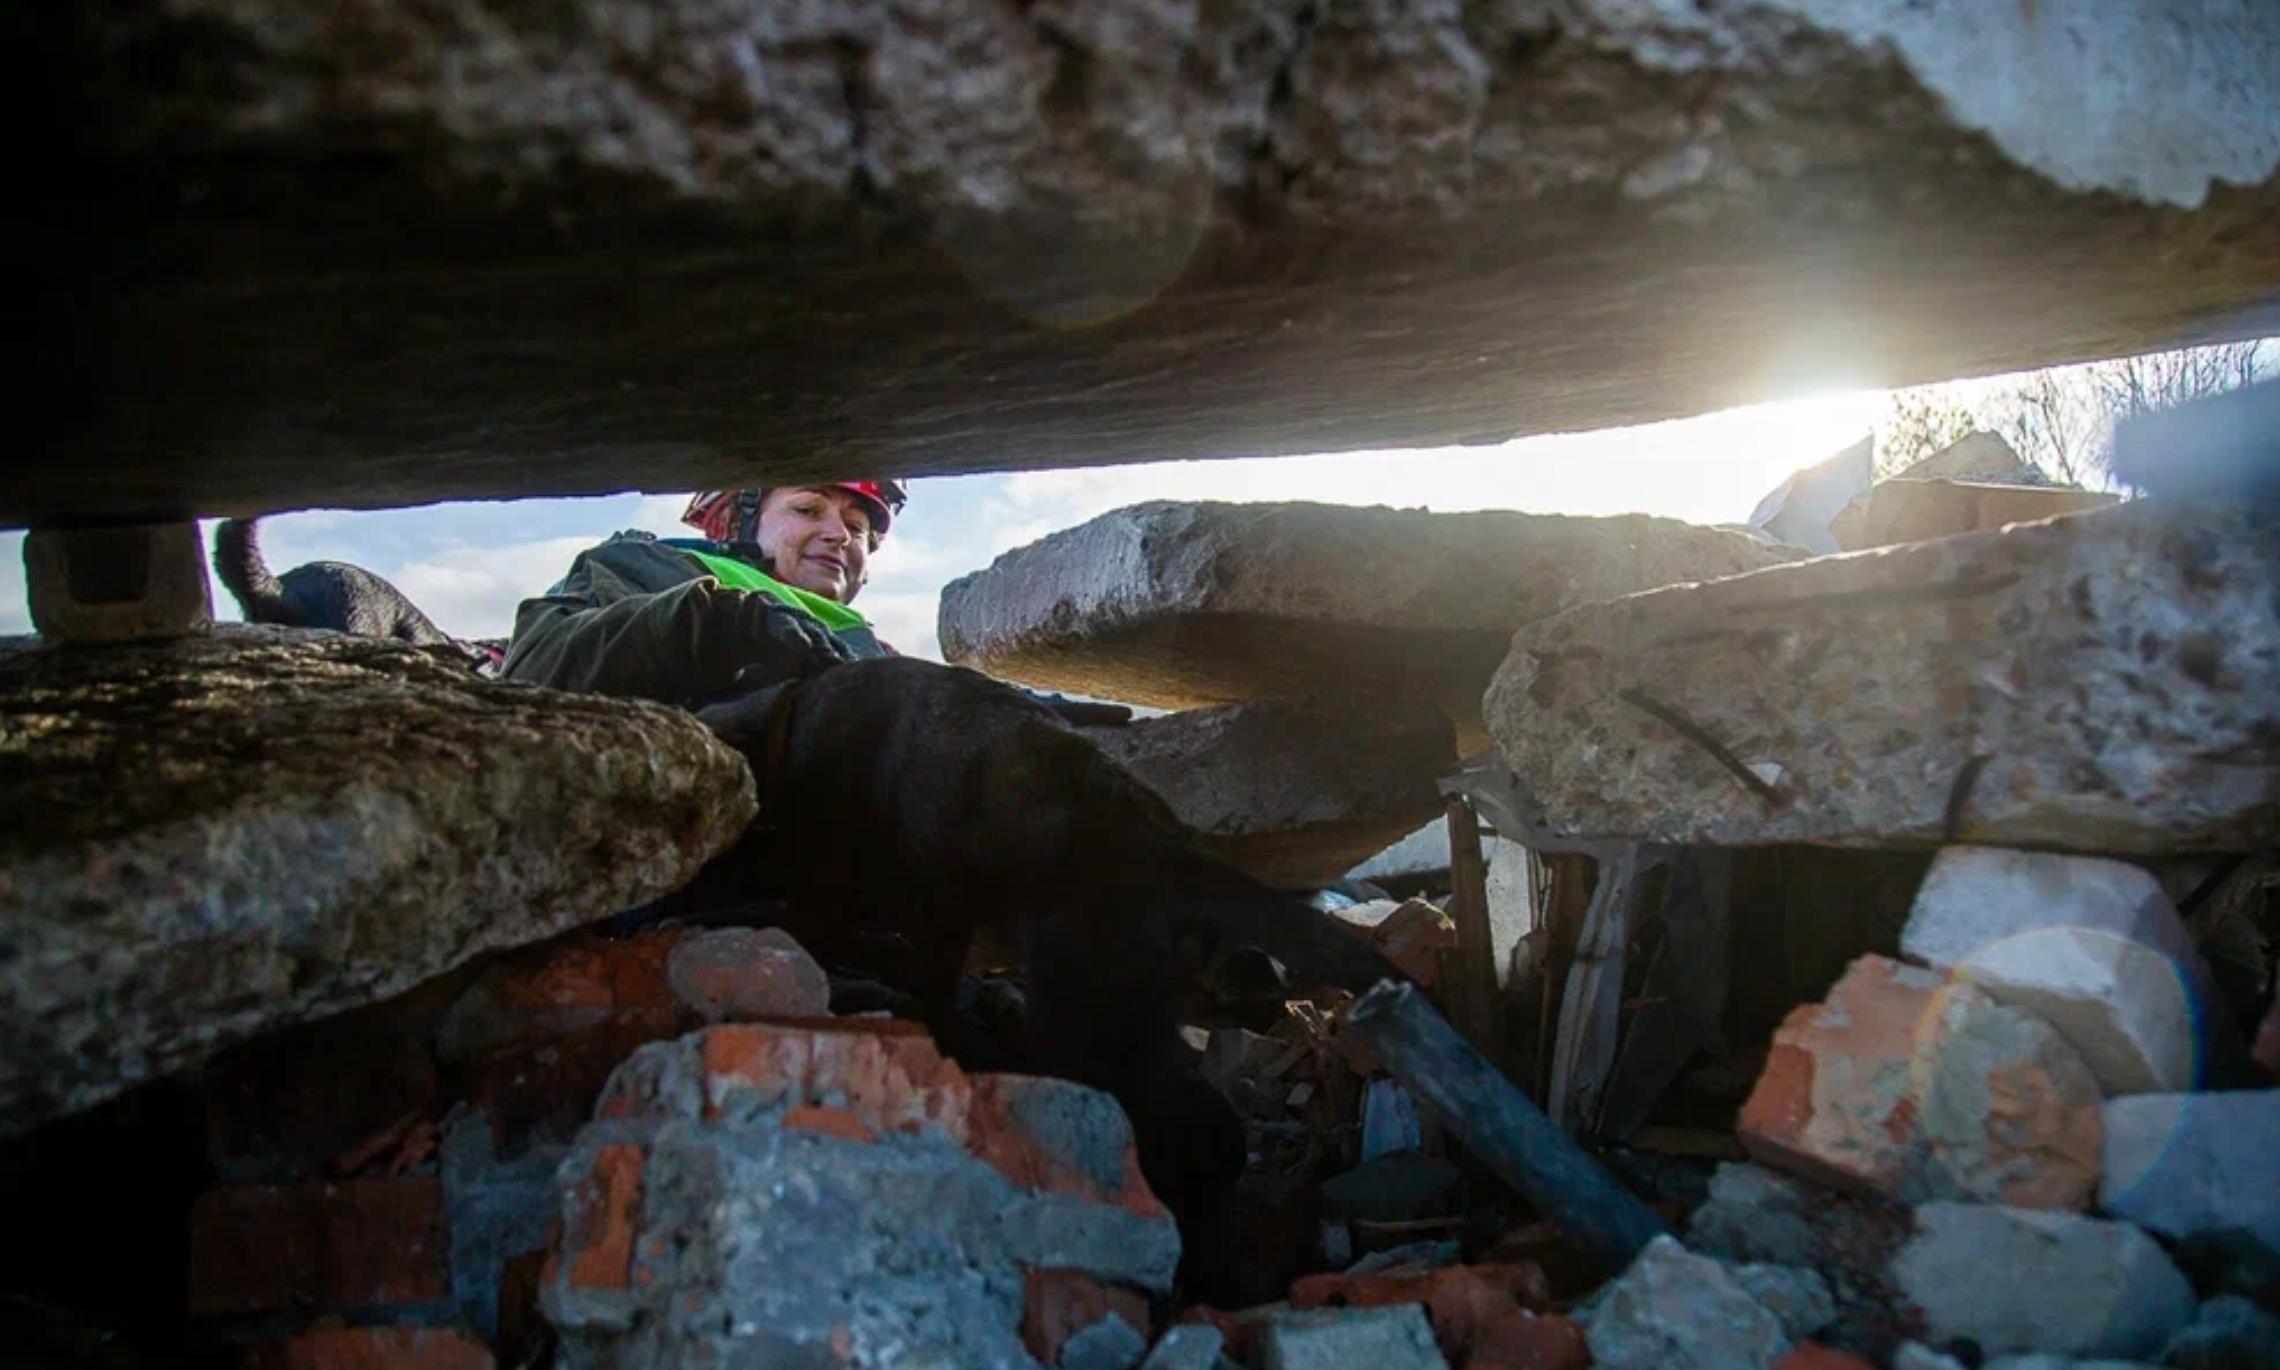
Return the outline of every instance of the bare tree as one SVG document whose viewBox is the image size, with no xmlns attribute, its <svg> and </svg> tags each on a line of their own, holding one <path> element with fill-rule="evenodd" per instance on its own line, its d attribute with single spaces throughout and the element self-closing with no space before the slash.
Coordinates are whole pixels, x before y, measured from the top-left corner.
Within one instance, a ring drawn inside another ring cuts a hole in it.
<svg viewBox="0 0 2280 1370">
<path fill-rule="evenodd" d="M 2269 339 L 2150 354 L 1983 380 L 1958 382 L 1894 392 L 1887 420 L 1878 427 L 1879 474 L 1896 470 L 1947 445 L 1976 427 L 2001 435 L 2020 456 L 2066 484 L 2095 485 L 2107 481 L 2113 427 L 2119 419 L 2233 389 L 2280 370 L 2280 345 Z"/>
</svg>

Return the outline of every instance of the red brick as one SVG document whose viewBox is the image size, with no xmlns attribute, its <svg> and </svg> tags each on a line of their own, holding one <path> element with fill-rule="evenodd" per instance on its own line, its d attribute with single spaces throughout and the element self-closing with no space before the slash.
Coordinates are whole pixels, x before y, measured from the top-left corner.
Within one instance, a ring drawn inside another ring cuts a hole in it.
<svg viewBox="0 0 2280 1370">
<path fill-rule="evenodd" d="M 424 1045 L 408 1036 L 386 1031 L 361 1014 L 344 1019 L 276 1034 L 224 1053 L 201 1071 L 209 1160 L 226 1172 L 237 1166 L 242 1178 L 275 1178 L 244 1174 L 244 1168 L 267 1166 L 291 1176 L 317 1176 L 330 1168 L 347 1169 L 388 1154 L 391 1138 L 400 1138 L 437 1113 L 438 1074 Z"/>
<path fill-rule="evenodd" d="M 1452 1266 L 1416 1274 L 1314 1275 L 1295 1282 L 1288 1300 L 1295 1309 L 1330 1307 L 1376 1307 L 1412 1303 L 1424 1306 L 1445 1355 L 1455 1362 L 1474 1341 L 1479 1328 L 1509 1312 L 1548 1305 L 1549 1294 L 1542 1271 L 1530 1263 L 1498 1265 Z"/>
<path fill-rule="evenodd" d="M 848 1109 L 801 1105 L 788 1110 L 782 1118 L 782 1127 L 788 1130 L 802 1130 L 840 1139 L 867 1143 L 877 1141 L 877 1134 Z"/>
<path fill-rule="evenodd" d="M 1121 1318 L 1147 1341 L 1151 1331 L 1146 1296 L 1126 1287 L 1106 1285 L 1082 1271 L 1050 1268 L 1025 1271 L 1025 1296 L 1021 1330 L 1025 1345 L 1044 1366 L 1057 1364 L 1062 1346 L 1069 1338 L 1112 1313 Z"/>
<path fill-rule="evenodd" d="M 968 1082 L 957 1066 L 941 1057 L 922 1029 L 890 1020 L 833 1020 L 829 1028 L 802 1028 L 765 1024 L 726 1025 L 705 1030 L 700 1045 L 708 1116 L 715 1116 L 736 1094 L 755 1092 L 768 1102 L 815 1103 L 844 1108 L 876 1134 L 935 1127 L 961 1143 L 966 1135 Z"/>
<path fill-rule="evenodd" d="M 471 1335 L 455 1329 L 404 1327 L 319 1327 L 247 1356 L 247 1370 L 493 1370 L 494 1360 L 491 1351 Z"/>
<path fill-rule="evenodd" d="M 563 1247 L 568 1263 L 567 1282 L 574 1287 L 621 1289 L 630 1286 L 645 1157 L 640 1147 L 627 1144 L 601 1146 L 595 1155 L 591 1171 L 574 1185 L 563 1237 Z"/>
<path fill-rule="evenodd" d="M 1871 955 L 1855 961 L 1823 1002 L 1793 1009 L 1777 1032 L 1766 1068 L 1743 1109 L 1737 1129 L 1744 1147 L 1759 1161 L 1831 1185 L 1860 1192 L 1896 1193 L 1910 1163 L 1916 1128 L 1910 1065 L 1917 1035 L 1933 1010 L 1939 975 Z"/>
<path fill-rule="evenodd" d="M 2001 1005 L 1970 985 L 1872 955 L 1856 960 L 1823 1003 L 1792 1012 L 1776 1035 L 1767 1066 L 1740 1117 L 1739 1136 L 1753 1158 L 1824 1183 L 1905 1198 L 1969 1198 L 2024 1207 L 2080 1209 L 2095 1192 L 2102 1129 L 2097 1081 L 2079 1055 L 2043 1021 Z"/>
<path fill-rule="evenodd" d="M 1501 1311 L 1479 1324 L 1466 1357 L 1457 1363 L 1465 1370 L 1584 1370 L 1592 1361 L 1583 1331 L 1564 1316 L 1515 1308 Z"/>
<path fill-rule="evenodd" d="M 313 1304 L 347 1309 L 445 1298 L 447 1249 L 440 1184 L 431 1176 L 276 1186 L 230 1186 L 207 1191 L 192 1206 L 188 1308 L 195 1314 L 239 1313 Z"/>
<path fill-rule="evenodd" d="M 1066 1089 L 1064 1083 L 1011 1074 L 974 1076 L 970 1083 L 970 1100 L 962 1138 L 973 1155 L 994 1167 L 1016 1186 L 1036 1191 L 1067 1194 L 1114 1205 L 1145 1218 L 1162 1218 L 1169 1214 L 1142 1176 L 1135 1147 L 1127 1147 L 1114 1190 L 1103 1191 L 1094 1180 L 1060 1158 L 1056 1148 L 1035 1136 L 1021 1123 L 1016 1101 L 1024 1091 L 1035 1088 Z"/>
<path fill-rule="evenodd" d="M 1808 1341 L 1799 1344 L 1774 1365 L 1774 1370 L 1875 1370 L 1870 1364 L 1853 1356 L 1821 1344 Z"/>
<path fill-rule="evenodd" d="M 653 1037 L 673 1035 L 694 1023 L 672 991 L 667 970 L 672 951 L 691 934 L 685 929 L 658 929 L 619 939 L 582 932 L 500 957 L 452 1005 L 439 1032 L 439 1048 L 447 1061 L 457 1062 L 592 1029 L 601 1023 L 633 1017 L 648 1018 L 654 1025 Z"/>
</svg>

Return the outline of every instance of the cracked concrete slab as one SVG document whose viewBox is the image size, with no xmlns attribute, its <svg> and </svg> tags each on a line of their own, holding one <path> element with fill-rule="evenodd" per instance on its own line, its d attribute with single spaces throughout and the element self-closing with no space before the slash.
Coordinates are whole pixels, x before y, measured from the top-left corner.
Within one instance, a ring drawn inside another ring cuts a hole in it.
<svg viewBox="0 0 2280 1370">
<path fill-rule="evenodd" d="M 2254 850 L 2280 837 L 2280 531 L 2247 512 L 2142 499 L 2115 508 L 1792 565 L 1585 606 L 1521 628 L 1483 706 L 1534 821 L 1560 837 L 1714 846 L 1798 842 L 1873 847 L 1955 842 L 2107 854 Z"/>
<path fill-rule="evenodd" d="M 1030 685 L 1173 709 L 1361 690 L 1432 701 L 1455 723 L 1460 750 L 1480 745 L 1479 699 L 1516 626 L 1583 602 L 1776 565 L 1799 555 L 1739 533 L 1646 516 L 1583 518 L 1498 511 L 1451 513 L 1297 503 L 1150 502 L 1117 510 L 1014 551 L 943 589 L 937 632 L 947 659 Z"/>
<path fill-rule="evenodd" d="M 1458 764 L 1451 726 L 1430 704 L 1404 698 L 1358 694 L 1298 701 L 1276 701 L 1184 712 L 1086 731 L 1111 756 L 1158 794 L 1211 851 L 1275 888 L 1312 891 L 1336 883 L 1347 870 L 1407 832 L 1444 805 L 1435 782 Z"/>
<path fill-rule="evenodd" d="M 27 157 L 30 288 L 18 311 L 34 438 L 0 476 L 0 525 L 68 514 L 226 512 L 990 469 L 1471 442 L 1672 417 L 1818 384 L 1901 384 L 2280 329 L 2280 10 L 2250 1 L 1732 0 L 1728 3 L 1189 0 L 826 0 L 794 5 L 606 0 L 501 8 L 279 0 L 100 0 L 9 15 L 8 74 L 44 130 Z"/>
</svg>

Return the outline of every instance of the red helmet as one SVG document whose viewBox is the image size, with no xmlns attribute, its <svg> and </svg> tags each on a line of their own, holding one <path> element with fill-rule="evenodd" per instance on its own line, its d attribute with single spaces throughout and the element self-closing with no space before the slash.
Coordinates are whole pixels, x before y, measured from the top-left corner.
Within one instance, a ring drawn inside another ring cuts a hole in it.
<svg viewBox="0 0 2280 1370">
<path fill-rule="evenodd" d="M 757 541 L 759 511 L 768 487 L 696 492 L 682 515 L 683 522 L 701 531 L 708 539 L 723 543 Z M 873 517 L 873 532 L 882 537 L 907 501 L 906 489 L 897 481 L 822 482 L 822 487 L 847 491 L 861 500 Z"/>
</svg>

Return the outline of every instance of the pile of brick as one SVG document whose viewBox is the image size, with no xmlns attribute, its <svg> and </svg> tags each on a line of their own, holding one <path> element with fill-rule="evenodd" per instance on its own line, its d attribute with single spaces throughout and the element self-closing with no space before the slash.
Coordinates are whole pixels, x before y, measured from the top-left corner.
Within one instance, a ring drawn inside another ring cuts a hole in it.
<svg viewBox="0 0 2280 1370">
<path fill-rule="evenodd" d="M 830 983 L 789 937 L 775 931 L 674 929 L 615 939 L 584 933 L 508 954 L 474 973 L 448 977 L 383 1005 L 259 1039 L 214 1060 L 198 1077 L 211 1185 L 194 1200 L 189 1219 L 187 1306 L 200 1345 L 245 1349 L 248 1364 L 285 1367 L 462 1366 L 527 1362 L 548 1340 L 536 1303 L 539 1273 L 554 1220 L 553 1176 L 614 1068 L 639 1047 L 727 1017 L 801 1019 L 827 1012 Z"/>
<path fill-rule="evenodd" d="M 1899 940 L 1905 959 L 1871 955 L 1856 960 L 1826 997 L 1789 1015 L 1739 1119 L 1740 1138 L 1755 1163 L 1724 1165 L 1689 1225 L 1688 1249 L 1660 1242 L 1583 1312 L 1597 1365 L 1760 1365 L 1816 1334 L 1848 1353 L 1918 1370 L 1956 1364 L 2060 1366 L 2088 1362 L 2181 1366 L 2280 1364 L 2280 1320 L 2267 1309 L 2280 1289 L 2280 1089 L 2234 1087 L 2255 1081 L 2185 925 L 2153 877 L 2132 864 L 2081 857 L 1958 846 L 1934 861 Z M 1752 1283 L 1754 1268 L 1814 1272 L 1823 1285 L 1808 1298 L 1772 1296 Z"/>
</svg>

